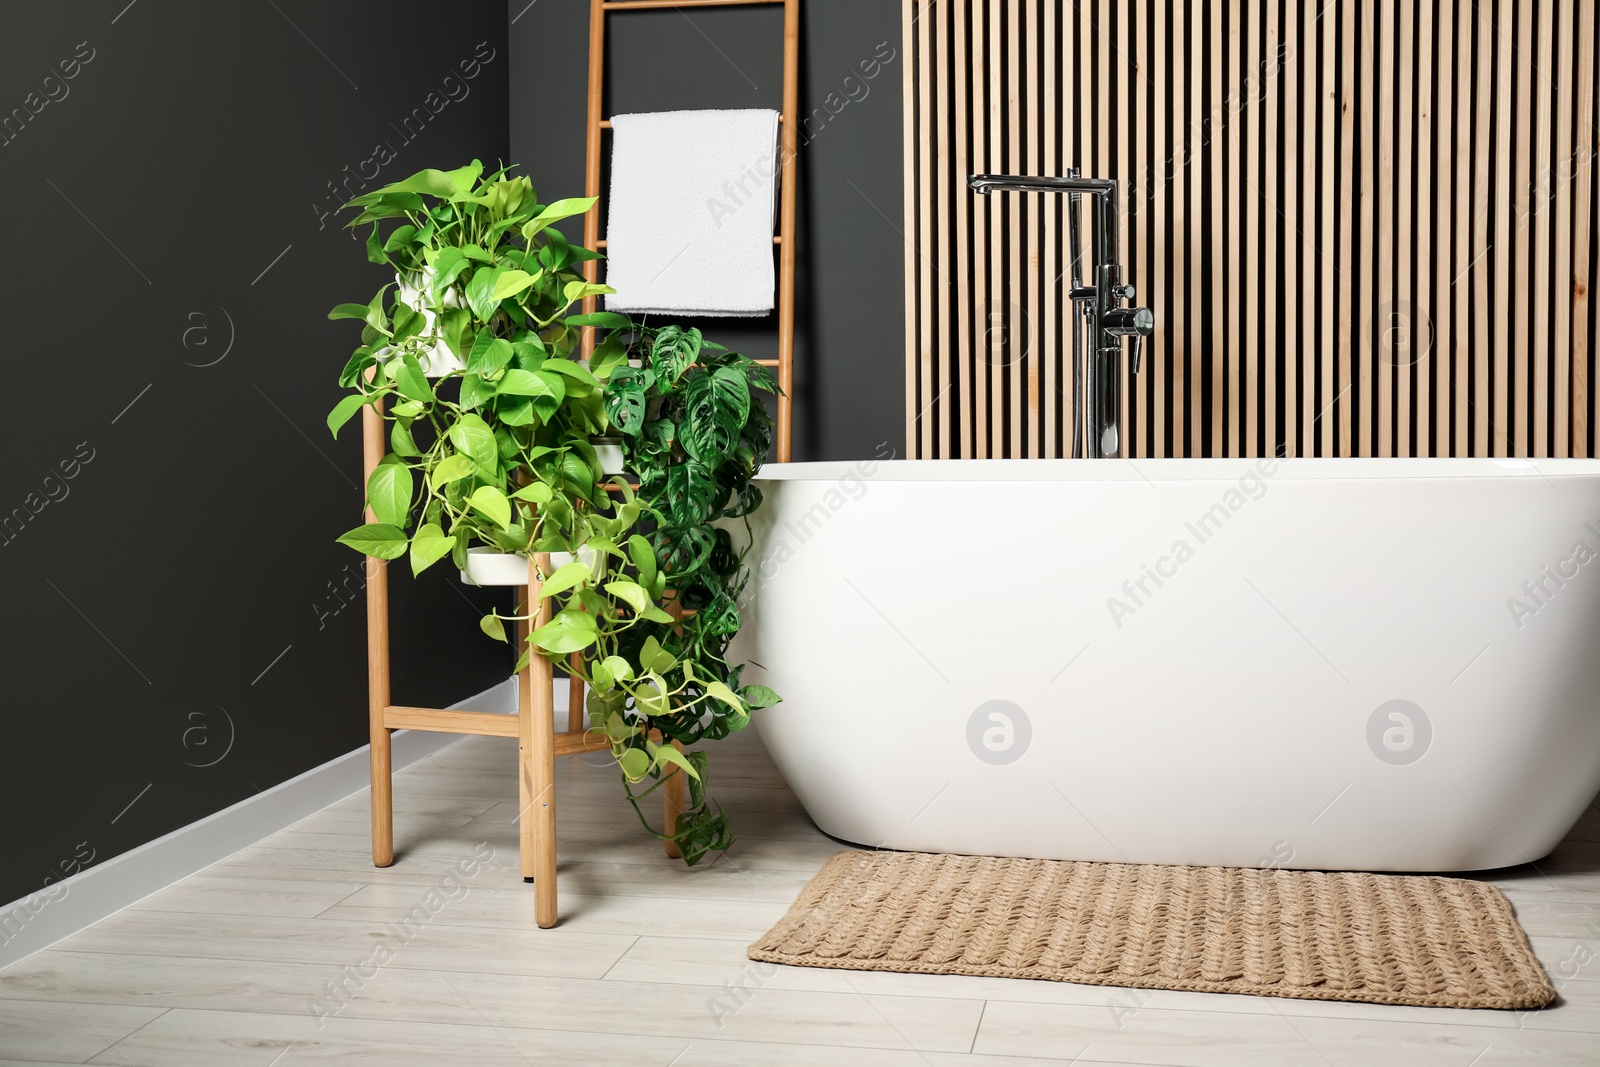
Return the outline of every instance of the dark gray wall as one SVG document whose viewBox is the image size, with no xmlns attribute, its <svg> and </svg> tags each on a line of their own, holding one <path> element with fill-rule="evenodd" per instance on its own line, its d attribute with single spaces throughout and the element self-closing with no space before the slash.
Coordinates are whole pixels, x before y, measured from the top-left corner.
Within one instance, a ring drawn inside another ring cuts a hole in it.
<svg viewBox="0 0 1600 1067">
<path fill-rule="evenodd" d="M 359 436 L 348 430 L 336 445 L 322 423 L 356 330 L 324 318 L 334 302 L 368 299 L 384 277 L 331 218 L 328 182 L 397 179 L 418 169 L 507 156 L 507 17 L 498 3 L 440 5 L 411 0 L 222 4 L 197 0 L 9 4 L 0 43 L 0 177 L 5 222 L 3 355 L 7 456 L 0 473 L 0 600 L 6 608 L 3 649 L 0 902 L 23 896 L 87 853 L 98 863 L 366 743 L 361 560 L 332 539 L 361 520 Z M 416 586 L 396 568 L 396 698 L 408 703 L 449 703 L 503 679 L 510 663 L 476 631 L 477 606 L 444 572 Z M 466 80 L 457 62 L 476 59 L 475 77 Z"/>
<path fill-rule="evenodd" d="M 900 6 L 890 0 L 805 0 L 802 4 L 802 128 L 799 170 L 798 312 L 796 382 L 796 459 L 831 459 L 875 456 L 881 442 L 899 450 L 904 442 L 903 211 Z M 608 15 L 606 114 L 683 108 L 781 107 L 782 10 L 774 7 L 624 12 Z M 511 150 L 546 199 L 583 194 L 589 4 L 576 0 L 511 0 Z M 774 321 L 694 320 L 712 338 L 757 358 L 775 355 Z"/>
</svg>

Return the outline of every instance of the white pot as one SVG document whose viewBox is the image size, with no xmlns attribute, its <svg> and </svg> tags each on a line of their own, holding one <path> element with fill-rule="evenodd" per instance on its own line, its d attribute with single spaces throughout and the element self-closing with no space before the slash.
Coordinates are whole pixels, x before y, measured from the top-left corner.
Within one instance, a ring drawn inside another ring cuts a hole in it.
<svg viewBox="0 0 1600 1067">
<path fill-rule="evenodd" d="M 521 554 L 500 552 L 488 547 L 472 547 L 467 550 L 466 568 L 460 572 L 461 580 L 466 584 L 480 586 L 524 586 L 528 584 L 528 559 Z"/>
<path fill-rule="evenodd" d="M 468 549 L 465 569 L 458 573 L 465 584 L 480 586 L 526 586 L 528 582 L 528 558 L 521 554 L 500 552 L 488 547 L 473 547 Z M 573 554 L 562 552 L 549 553 L 551 573 L 572 562 Z M 581 549 L 579 556 L 598 577 L 599 564 L 603 562 L 591 549 Z"/>
<path fill-rule="evenodd" d="M 596 441 L 591 442 L 603 473 L 607 475 L 620 475 L 624 473 L 624 456 L 622 447 L 619 443 Z"/>
<path fill-rule="evenodd" d="M 460 306 L 459 297 L 453 289 L 445 291 L 439 304 L 429 303 L 430 297 L 428 290 L 434 275 L 434 268 L 429 266 L 411 281 L 396 273 L 397 290 L 396 297 L 399 302 L 419 312 L 424 316 L 426 327 L 420 337 L 438 337 L 432 349 L 418 354 L 418 359 L 426 376 L 430 378 L 438 378 L 450 373 L 464 371 L 465 367 L 438 332 L 437 314 L 441 310 Z M 375 353 L 381 361 L 387 352 L 386 348 Z"/>
</svg>

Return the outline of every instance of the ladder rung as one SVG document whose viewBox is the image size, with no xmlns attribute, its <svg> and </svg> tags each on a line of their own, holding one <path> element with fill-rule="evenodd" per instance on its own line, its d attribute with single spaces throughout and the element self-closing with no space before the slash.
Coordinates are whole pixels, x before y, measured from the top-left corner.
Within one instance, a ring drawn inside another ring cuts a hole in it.
<svg viewBox="0 0 1600 1067">
<path fill-rule="evenodd" d="M 600 239 L 595 242 L 595 248 L 599 249 L 608 247 L 608 240 L 604 239 Z M 774 235 L 771 242 L 775 245 L 782 245 L 782 235 Z"/>
<path fill-rule="evenodd" d="M 601 5 L 604 10 L 614 10 L 704 7 L 731 6 L 747 6 L 765 4 L 784 3 L 786 0 L 631 0 L 607 0 Z"/>
<path fill-rule="evenodd" d="M 603 119 L 598 122 L 599 129 L 612 129 L 612 121 Z M 772 2 L 772 0 L 743 0 L 743 2 Z M 778 120 L 781 124 L 785 121 L 785 117 L 781 112 L 778 116 Z M 676 4 L 664 4 L 661 6 L 681 6 Z"/>
</svg>

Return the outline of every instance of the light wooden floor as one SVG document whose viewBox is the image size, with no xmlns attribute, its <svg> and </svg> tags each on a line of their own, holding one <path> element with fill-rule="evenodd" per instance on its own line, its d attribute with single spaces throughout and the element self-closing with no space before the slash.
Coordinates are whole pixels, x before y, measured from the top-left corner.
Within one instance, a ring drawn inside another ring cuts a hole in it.
<svg viewBox="0 0 1600 1067">
<path fill-rule="evenodd" d="M 533 892 L 516 875 L 514 740 L 468 738 L 396 776 L 397 863 L 385 871 L 370 866 L 365 794 L 336 805 L 0 974 L 0 1067 L 70 1062 L 155 1067 L 340 1064 L 409 1067 L 542 1064 L 627 1065 L 1028 1067 L 1049 1064 L 1493 1067 L 1502 1064 L 1600 1064 L 1600 809 L 1594 808 L 1551 859 L 1498 875 L 1564 998 L 1556 1008 L 1529 1014 L 1387 1007 L 985 979 L 778 968 L 747 963 L 743 948 L 776 920 L 825 858 L 841 847 L 811 826 L 751 732 L 715 747 L 717 795 L 734 816 L 740 843 L 714 866 L 691 871 L 665 859 L 620 799 L 615 774 L 599 762 L 564 761 L 560 770 L 561 926 L 542 932 L 533 923 Z M 342 999 L 313 1002 L 342 981 Z M 415 915 L 403 941 L 391 925 Z M 471 866 L 475 851 L 495 859 L 481 870 Z"/>
</svg>

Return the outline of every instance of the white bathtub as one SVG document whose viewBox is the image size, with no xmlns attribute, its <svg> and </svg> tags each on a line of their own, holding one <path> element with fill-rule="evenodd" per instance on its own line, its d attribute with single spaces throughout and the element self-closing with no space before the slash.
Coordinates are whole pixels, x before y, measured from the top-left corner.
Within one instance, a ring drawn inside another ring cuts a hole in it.
<svg viewBox="0 0 1600 1067">
<path fill-rule="evenodd" d="M 815 823 L 848 842 L 898 849 L 1087 860 L 1328 869 L 1435 871 L 1495 868 L 1539 859 L 1563 837 L 1600 785 L 1600 460 L 1305 460 L 973 461 L 790 464 L 766 467 L 745 622 L 735 653 L 786 700 L 754 716 L 765 744 Z"/>
</svg>

